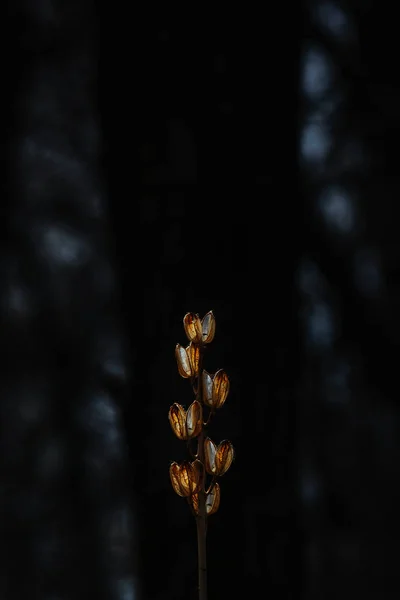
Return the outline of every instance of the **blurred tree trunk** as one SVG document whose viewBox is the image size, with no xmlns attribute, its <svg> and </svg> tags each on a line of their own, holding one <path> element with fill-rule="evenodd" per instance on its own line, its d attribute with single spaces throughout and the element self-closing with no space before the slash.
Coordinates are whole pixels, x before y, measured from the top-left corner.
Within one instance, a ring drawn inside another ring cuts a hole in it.
<svg viewBox="0 0 400 600">
<path fill-rule="evenodd" d="M 303 509 L 303 528 L 306 538 L 306 599 L 353 598 L 355 594 L 366 598 L 394 598 L 398 596 L 400 582 L 394 553 L 399 532 L 398 503 L 400 486 L 397 464 L 400 448 L 398 441 L 399 411 L 395 362 L 399 337 L 397 278 L 399 257 L 398 224 L 393 218 L 399 191 L 399 180 L 394 158 L 400 124 L 397 107 L 400 95 L 396 53 L 396 28 L 388 21 L 386 4 L 313 0 L 307 3 L 302 60 L 302 125 L 300 149 L 305 199 L 304 250 L 297 280 L 303 304 L 301 311 L 304 357 L 299 397 L 300 466 L 299 491 Z"/>
<path fill-rule="evenodd" d="M 0 596 L 6 600 L 28 596 L 37 599 L 137 598 L 138 592 L 132 542 L 135 530 L 127 465 L 127 452 L 122 417 L 128 384 L 125 339 L 120 316 L 106 199 L 103 190 L 101 170 L 101 140 L 97 101 L 98 30 L 96 14 L 91 2 L 30 3 L 21 1 L 7 3 L 7 16 L 2 20 L 5 63 L 2 118 L 4 173 L 1 254 L 1 301 L 0 456 L 1 480 L 0 513 Z"/>
</svg>

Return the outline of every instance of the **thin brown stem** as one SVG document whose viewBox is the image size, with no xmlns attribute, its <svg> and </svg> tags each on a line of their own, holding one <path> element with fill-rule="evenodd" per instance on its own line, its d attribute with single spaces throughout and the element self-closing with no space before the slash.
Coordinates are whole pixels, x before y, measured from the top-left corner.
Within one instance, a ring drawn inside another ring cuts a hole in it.
<svg viewBox="0 0 400 600">
<path fill-rule="evenodd" d="M 207 517 L 206 512 L 206 494 L 205 489 L 206 477 L 204 463 L 204 424 L 202 430 L 198 438 L 198 448 L 197 455 L 203 466 L 201 486 L 198 496 L 198 516 L 196 517 L 198 549 L 198 560 L 199 600 L 207 600 L 207 571 L 206 548 L 206 521 Z M 199 401 L 201 401 L 202 393 L 202 376 L 201 378 L 203 353 L 201 353 L 199 364 L 199 372 L 197 392 Z"/>
<path fill-rule="evenodd" d="M 198 509 L 199 513 L 196 518 L 197 524 L 198 557 L 199 596 L 199 600 L 207 600 L 207 572 L 206 549 L 206 506 L 205 479 L 204 466 L 203 467 L 203 471 L 202 484 L 198 496 Z M 204 432 L 202 431 L 198 439 L 199 444 L 198 455 L 203 465 L 204 465 Z"/>
</svg>

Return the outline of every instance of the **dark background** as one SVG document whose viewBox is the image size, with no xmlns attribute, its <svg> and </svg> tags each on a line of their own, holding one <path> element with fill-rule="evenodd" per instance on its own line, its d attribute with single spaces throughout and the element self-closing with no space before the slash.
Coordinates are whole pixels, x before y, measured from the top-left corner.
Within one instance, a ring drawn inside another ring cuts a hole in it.
<svg viewBox="0 0 400 600">
<path fill-rule="evenodd" d="M 184 445 L 174 437 L 166 417 L 173 401 L 188 405 L 192 399 L 189 383 L 178 376 L 173 347 L 186 342 L 182 322 L 185 313 L 214 311 L 218 330 L 206 358 L 206 370 L 226 369 L 232 388 L 209 433 L 214 440 L 231 439 L 237 459 L 221 481 L 221 507 L 208 523 L 209 600 L 261 594 L 272 599 L 324 600 L 359 597 L 384 600 L 398 597 L 399 475 L 398 345 L 399 341 L 398 140 L 400 130 L 397 25 L 390 3 L 314 0 L 294 6 L 268 5 L 267 13 L 240 7 L 161 7 L 153 2 L 136 8 L 122 3 L 7 1 L 0 26 L 2 46 L 0 316 L 2 372 L 0 380 L 0 597 L 8 600 L 28 597 L 49 600 L 100 598 L 168 600 L 196 598 L 197 568 L 195 523 L 185 502 L 172 492 L 168 472 L 170 461 L 186 459 Z"/>
</svg>

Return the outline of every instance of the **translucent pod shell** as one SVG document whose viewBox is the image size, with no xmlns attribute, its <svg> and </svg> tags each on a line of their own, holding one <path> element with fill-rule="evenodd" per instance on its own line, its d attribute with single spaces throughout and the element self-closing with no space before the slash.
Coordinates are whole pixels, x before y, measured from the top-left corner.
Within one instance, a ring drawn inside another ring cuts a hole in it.
<svg viewBox="0 0 400 600">
<path fill-rule="evenodd" d="M 189 359 L 191 370 L 193 376 L 197 376 L 199 371 L 200 352 L 200 348 L 199 345 L 197 345 L 191 342 L 187 347 L 186 350 L 187 355 Z"/>
<path fill-rule="evenodd" d="M 232 464 L 234 456 L 234 450 L 230 441 L 226 440 L 222 441 L 217 447 L 209 437 L 204 440 L 204 447 L 205 467 L 208 474 L 220 477 L 225 474 Z"/>
<path fill-rule="evenodd" d="M 172 429 L 177 438 L 181 440 L 187 440 L 198 436 L 202 429 L 203 423 L 203 415 L 202 406 L 196 399 L 189 407 L 187 411 L 179 404 L 175 403 L 170 407 L 168 415 L 169 421 Z"/>
<path fill-rule="evenodd" d="M 198 436 L 202 429 L 203 423 L 203 417 L 202 406 L 196 399 L 189 407 L 187 411 L 186 420 L 186 424 L 187 440 Z"/>
<path fill-rule="evenodd" d="M 188 497 L 198 492 L 201 476 L 201 471 L 198 465 L 193 465 L 195 464 L 185 460 L 183 463 L 179 464 L 175 462 L 172 463 L 169 470 L 172 486 L 174 490 L 179 496 Z"/>
<path fill-rule="evenodd" d="M 203 333 L 202 324 L 198 314 L 188 312 L 190 313 L 185 314 L 183 321 L 185 332 L 190 342 L 201 343 L 203 338 Z"/>
<path fill-rule="evenodd" d="M 175 403 L 170 407 L 168 416 L 171 427 L 177 438 L 181 440 L 187 440 L 186 419 L 186 412 L 182 406 L 177 403 Z"/>
<path fill-rule="evenodd" d="M 193 373 L 189 356 L 186 349 L 178 343 L 175 348 L 175 357 L 176 357 L 179 374 L 184 378 L 189 378 L 193 376 Z"/>
<path fill-rule="evenodd" d="M 233 446 L 230 441 L 224 440 L 218 445 L 215 457 L 215 463 L 217 476 L 221 476 L 225 474 L 228 470 L 233 462 L 234 456 L 234 450 Z"/>
<path fill-rule="evenodd" d="M 207 495 L 206 493 L 205 502 L 206 512 L 207 516 L 214 514 L 218 510 L 220 503 L 220 487 L 218 483 L 215 483 L 211 491 Z M 198 493 L 194 493 L 190 498 L 190 502 L 196 515 L 199 515 L 199 504 Z"/>
<path fill-rule="evenodd" d="M 225 402 L 229 392 L 230 382 L 226 373 L 223 369 L 219 369 L 213 376 L 205 370 L 203 370 L 202 377 L 202 384 L 203 402 L 211 408 L 218 409 L 222 407 Z"/>
<path fill-rule="evenodd" d="M 203 318 L 201 321 L 202 333 L 202 342 L 205 344 L 211 343 L 213 341 L 215 334 L 215 328 L 216 326 L 215 317 L 212 311 L 209 311 Z"/>
</svg>

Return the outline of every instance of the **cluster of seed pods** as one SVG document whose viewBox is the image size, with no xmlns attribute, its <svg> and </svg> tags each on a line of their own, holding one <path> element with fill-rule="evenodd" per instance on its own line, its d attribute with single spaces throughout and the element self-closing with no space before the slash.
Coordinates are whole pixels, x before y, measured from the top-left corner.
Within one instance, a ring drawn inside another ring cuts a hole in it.
<svg viewBox="0 0 400 600">
<path fill-rule="evenodd" d="M 169 472 L 173 489 L 179 496 L 186 497 L 195 515 L 199 515 L 199 492 L 203 491 L 205 495 L 206 516 L 213 514 L 218 510 L 220 502 L 220 486 L 217 479 L 226 473 L 232 463 L 234 456 L 234 450 L 230 441 L 224 440 L 217 445 L 205 434 L 206 428 L 215 412 L 223 406 L 229 392 L 229 378 L 223 369 L 211 374 L 201 367 L 205 346 L 213 341 L 215 333 L 215 317 L 211 310 L 201 319 L 196 313 L 187 313 L 183 319 L 184 329 L 190 344 L 186 347 L 176 344 L 175 353 L 179 374 L 184 378 L 189 379 L 196 397 L 186 411 L 182 405 L 175 403 L 169 409 L 169 421 L 172 429 L 177 438 L 188 443 L 197 438 L 198 448 L 193 461 L 172 462 Z M 206 487 L 206 474 L 211 477 L 211 483 Z M 205 415 L 207 410 L 208 416 L 205 422 Z"/>
</svg>

